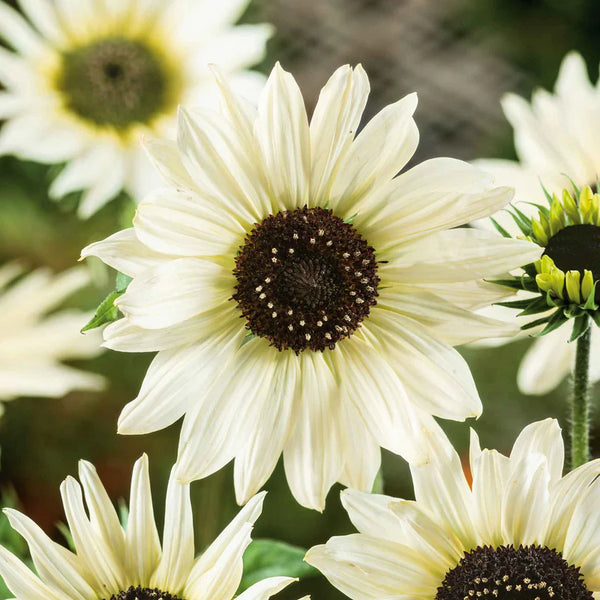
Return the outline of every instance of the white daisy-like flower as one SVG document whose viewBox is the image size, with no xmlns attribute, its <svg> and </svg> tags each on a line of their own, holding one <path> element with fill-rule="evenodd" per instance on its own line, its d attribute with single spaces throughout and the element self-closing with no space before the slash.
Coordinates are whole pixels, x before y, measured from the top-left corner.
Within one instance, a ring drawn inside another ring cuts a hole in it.
<svg viewBox="0 0 600 600">
<path fill-rule="evenodd" d="M 412 116 L 418 102 L 414 93 L 383 109 L 356 135 L 370 86 L 363 68 L 340 67 L 323 88 L 310 124 L 295 79 L 276 64 L 256 110 L 233 93 L 218 73 L 222 96 L 221 113 L 181 110 L 177 143 L 154 142 L 148 148 L 170 187 L 156 191 L 139 206 L 133 226 L 85 249 L 82 256 L 95 256 L 134 279 L 116 303 L 125 317 L 105 329 L 105 346 L 122 351 L 159 351 L 146 376 L 138 397 L 124 409 L 119 421 L 119 432 L 138 435 L 166 427 L 184 415 L 177 471 L 183 481 L 207 476 L 234 458 L 237 501 L 244 502 L 267 480 L 283 450 L 286 477 L 298 502 L 322 510 L 328 490 L 335 481 L 370 490 L 380 463 L 380 445 L 413 461 L 428 460 L 421 432 L 437 428 L 432 415 L 458 420 L 481 413 L 481 403 L 468 367 L 451 345 L 490 335 L 513 333 L 512 327 L 476 316 L 468 310 L 506 292 L 481 280 L 539 256 L 539 249 L 524 241 L 500 239 L 490 232 L 450 228 L 494 212 L 511 200 L 513 190 L 493 187 L 491 177 L 461 161 L 441 157 L 423 163 L 396 177 L 417 147 L 418 131 Z"/>
<path fill-rule="evenodd" d="M 493 174 L 501 184 L 516 188 L 515 201 L 519 209 L 529 216 L 534 216 L 538 211 L 528 203 L 546 204 L 542 184 L 551 195 L 556 194 L 560 198 L 563 188 L 569 187 L 569 178 L 580 188 L 588 185 L 595 187 L 600 176 L 600 87 L 590 82 L 585 61 L 577 52 L 571 52 L 563 59 L 553 93 L 540 88 L 533 93 L 531 103 L 516 94 L 506 94 L 502 100 L 503 111 L 514 130 L 514 142 L 519 161 L 485 159 L 474 161 L 477 166 Z M 505 212 L 494 216 L 503 225 L 516 232 L 514 222 Z"/>
<path fill-rule="evenodd" d="M 563 60 L 553 93 L 540 89 L 534 92 L 531 103 L 514 94 L 507 94 L 502 101 L 503 110 L 514 130 L 515 145 L 519 161 L 492 159 L 476 160 L 474 164 L 494 175 L 500 184 L 511 186 L 516 189 L 515 202 L 517 208 L 529 217 L 537 217 L 539 210 L 532 204 L 547 205 L 543 185 L 550 195 L 554 194 L 560 199 L 564 188 L 570 188 L 569 177 L 580 189 L 589 184 L 595 190 L 600 171 L 600 87 L 590 83 L 585 61 L 577 52 L 571 52 Z M 528 350 L 520 365 L 517 380 L 522 393 L 535 395 L 548 393 L 558 386 L 571 371 L 574 363 L 575 345 L 567 343 L 571 328 L 562 327 L 557 330 L 536 339 Z M 514 220 L 505 210 L 492 216 L 508 232 L 516 236 L 521 234 Z M 514 319 L 516 313 L 499 307 L 483 310 L 482 314 L 494 318 Z M 600 381 L 600 369 L 592 364 L 590 374 L 591 381 Z M 600 352 L 600 336 L 593 326 L 592 345 Z M 477 223 L 492 230 L 491 222 L 487 219 Z M 505 343 L 512 340 L 504 339 L 496 343 Z"/>
<path fill-rule="evenodd" d="M 62 360 L 89 358 L 99 354 L 98 335 L 84 336 L 79 332 L 91 315 L 76 309 L 65 309 L 47 314 L 61 305 L 68 296 L 89 283 L 90 277 L 86 268 L 74 268 L 56 276 L 46 269 L 39 269 L 21 277 L 23 269 L 15 263 L 10 263 L 0 268 L 0 401 L 7 401 L 22 396 L 60 397 L 73 390 L 98 390 L 104 388 L 104 380 L 101 376 L 86 372 L 61 364 Z"/>
<path fill-rule="evenodd" d="M 163 537 L 161 544 L 154 516 L 147 457 L 145 455 L 135 463 L 132 476 L 129 511 L 126 526 L 122 526 L 117 513 L 93 465 L 85 461 L 79 463 L 80 484 L 72 477 L 67 477 L 60 487 L 66 516 L 75 551 L 71 552 L 48 537 L 34 521 L 14 509 L 4 509 L 11 525 L 27 541 L 37 576 L 8 550 L 0 545 L 0 574 L 16 600 L 154 600 L 232 600 L 239 585 L 243 572 L 242 556 L 251 539 L 253 524 L 261 514 L 264 492 L 252 498 L 209 547 L 196 558 L 194 546 L 194 526 L 189 485 L 179 484 L 172 474 L 167 487 Z M 256 583 L 236 597 L 242 600 L 267 600 L 295 579 L 288 577 L 271 577 Z"/>
<path fill-rule="evenodd" d="M 0 133 L 0 152 L 44 163 L 67 163 L 50 188 L 50 195 L 58 199 L 71 192 L 84 190 L 79 207 L 80 217 L 88 218 L 123 189 L 138 201 L 155 183 L 154 171 L 140 145 L 141 136 L 166 136 L 174 126 L 177 104 L 209 102 L 216 92 L 207 65 L 214 61 L 233 76 L 234 85 L 241 91 L 255 97 L 264 84 L 264 76 L 245 70 L 263 58 L 266 41 L 273 31 L 268 25 L 233 25 L 247 6 L 247 0 L 20 0 L 19 4 L 28 21 L 4 2 L 0 2 L 0 35 L 14 51 L 0 48 L 0 81 L 7 90 L 0 92 L 0 119 L 8 120 Z"/>
<path fill-rule="evenodd" d="M 438 454 L 429 464 L 411 467 L 416 502 L 349 490 L 342 491 L 342 501 L 353 523 L 361 533 L 331 538 L 326 544 L 310 549 L 305 560 L 323 572 L 333 585 L 355 600 L 388 598 L 430 600 L 496 599 L 501 600 L 591 600 L 600 596 L 600 461 L 589 462 L 562 478 L 564 450 L 559 426 L 555 420 L 549 419 L 527 426 L 518 437 L 509 458 L 494 450 L 481 449 L 476 434 L 472 433 L 470 454 L 471 486 L 464 473 L 459 456 L 444 438 L 438 439 Z"/>
</svg>

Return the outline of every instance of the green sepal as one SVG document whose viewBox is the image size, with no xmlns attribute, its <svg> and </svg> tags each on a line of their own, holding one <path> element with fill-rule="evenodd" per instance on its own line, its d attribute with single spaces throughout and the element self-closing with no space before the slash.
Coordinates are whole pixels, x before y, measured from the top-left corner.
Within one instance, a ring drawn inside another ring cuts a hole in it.
<svg viewBox="0 0 600 600">
<path fill-rule="evenodd" d="M 512 301 L 508 301 L 496 302 L 492 304 L 497 305 L 508 308 L 520 310 L 525 309 L 532 303 L 531 297 L 526 299 Z M 546 308 L 547 310 L 547 305 Z"/>
<path fill-rule="evenodd" d="M 276 540 L 266 539 L 257 539 L 250 544 L 243 555 L 243 576 L 237 592 L 238 594 L 257 582 L 269 577 L 280 576 L 287 576 L 301 578 L 306 578 L 318 576 L 319 572 L 303 560 L 306 553 L 305 549 Z"/>
<path fill-rule="evenodd" d="M 549 310 L 549 306 L 545 296 L 542 296 L 529 301 L 529 305 L 517 315 L 518 317 L 532 315 L 541 313 Z"/>
<path fill-rule="evenodd" d="M 591 312 L 593 313 L 589 313 L 589 315 L 597 326 L 600 327 L 600 312 Z"/>
<path fill-rule="evenodd" d="M 548 316 L 538 319 L 526 323 L 521 326 L 521 330 L 527 330 L 543 325 L 547 324 L 553 317 L 557 313 L 555 312 L 552 316 Z M 560 310 L 556 312 L 563 313 Z"/>
<path fill-rule="evenodd" d="M 257 337 L 257 334 L 253 333 L 254 332 L 249 331 L 245 336 L 240 345 L 240 348 L 252 340 Z"/>
<path fill-rule="evenodd" d="M 489 219 L 494 227 L 503 237 L 508 238 L 512 238 L 511 234 L 506 231 L 493 217 L 489 217 Z"/>
<path fill-rule="evenodd" d="M 548 203 L 551 207 L 553 199 L 552 196 L 544 185 L 540 177 L 539 182 L 541 187 Z"/>
<path fill-rule="evenodd" d="M 595 311 L 598 309 L 598 305 L 595 301 L 595 297 L 596 287 L 597 282 L 595 281 L 591 292 L 582 308 L 589 311 Z"/>
<path fill-rule="evenodd" d="M 584 313 L 576 318 L 574 320 L 573 329 L 569 341 L 569 343 L 576 341 L 580 337 L 587 331 L 590 325 L 590 321 L 588 315 Z"/>
<path fill-rule="evenodd" d="M 576 197 L 578 203 L 578 200 L 581 193 L 581 191 L 577 185 L 575 183 L 571 177 L 565 174 L 564 174 L 567 178 L 573 187 Z"/>
<path fill-rule="evenodd" d="M 534 265 L 535 264 L 530 263 L 522 267 L 523 269 L 530 278 L 534 280 L 535 288 L 537 291 L 537 283 L 535 283 L 535 279 L 537 275 L 537 271 Z"/>
<path fill-rule="evenodd" d="M 518 278 L 516 277 L 512 279 L 486 280 L 487 282 L 519 290 L 523 290 L 535 292 L 539 291 L 536 283 L 534 279 L 526 275 L 522 275 Z"/>
<path fill-rule="evenodd" d="M 509 213 L 521 231 L 525 236 L 530 236 L 532 233 L 531 221 L 527 216 L 514 205 L 511 205 L 511 209 Z"/>
<path fill-rule="evenodd" d="M 564 300 L 561 299 L 552 295 L 549 289 L 546 293 L 546 303 L 551 307 L 560 307 L 564 306 Z"/>
<path fill-rule="evenodd" d="M 548 207 L 539 204 L 534 202 L 524 201 L 523 200 L 522 204 L 527 204 L 536 208 L 540 213 L 544 214 L 544 216 L 549 217 L 550 215 L 550 211 Z"/>
<path fill-rule="evenodd" d="M 116 321 L 119 317 L 119 313 L 118 308 L 114 305 L 114 301 L 124 293 L 121 291 L 113 291 L 106 297 L 98 307 L 93 317 L 81 330 L 82 333 L 109 323 Z"/>
<path fill-rule="evenodd" d="M 552 316 L 548 321 L 546 325 L 542 331 L 537 333 L 532 334 L 535 337 L 541 337 L 555 330 L 566 322 L 568 319 L 562 310 L 558 309 Z"/>
<path fill-rule="evenodd" d="M 358 215 L 358 213 L 356 213 L 350 216 L 345 219 L 344 218 L 344 223 L 348 224 L 352 224 L 355 219 Z"/>
</svg>

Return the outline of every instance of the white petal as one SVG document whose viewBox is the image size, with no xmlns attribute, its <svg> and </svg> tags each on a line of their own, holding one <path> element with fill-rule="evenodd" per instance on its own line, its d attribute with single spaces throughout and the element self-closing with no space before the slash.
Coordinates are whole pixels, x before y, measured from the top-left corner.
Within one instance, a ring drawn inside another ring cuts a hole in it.
<svg viewBox="0 0 600 600">
<path fill-rule="evenodd" d="M 95 182 L 83 195 L 80 202 L 77 213 L 79 217 L 85 219 L 90 217 L 118 194 L 123 188 L 127 179 L 127 162 L 123 157 L 115 156 L 112 163 L 107 171 L 102 173 L 102 178 Z"/>
<path fill-rule="evenodd" d="M 96 529 L 112 550 L 121 560 L 125 560 L 125 536 L 116 511 L 93 465 L 86 461 L 80 460 L 79 465 L 79 476 L 83 489 L 92 527 Z"/>
<path fill-rule="evenodd" d="M 508 188 L 491 188 L 491 176 L 461 161 L 447 158 L 436 158 L 421 163 L 392 180 L 382 192 L 379 201 L 369 204 L 369 210 L 357 216 L 355 223 L 380 252 L 382 248 L 435 232 L 488 216 L 502 208 L 512 199 L 513 191 Z"/>
<path fill-rule="evenodd" d="M 352 523 L 359 532 L 377 538 L 394 542 L 402 539 L 404 530 L 399 519 L 391 509 L 391 503 L 397 499 L 390 496 L 363 492 L 352 489 L 344 489 L 340 494 L 342 504 Z"/>
<path fill-rule="evenodd" d="M 163 539 L 163 552 L 159 563 L 151 579 L 150 586 L 169 591 L 174 594 L 178 594 L 183 590 L 194 561 L 194 529 L 189 484 L 182 484 L 176 481 L 173 468 L 170 476 L 167 490 Z"/>
<path fill-rule="evenodd" d="M 155 521 L 149 475 L 148 457 L 144 454 L 134 465 L 131 481 L 129 512 L 126 535 L 127 553 L 128 560 L 127 565 L 127 571 L 133 579 L 132 584 L 146 584 L 158 563 L 161 552 L 160 542 Z"/>
<path fill-rule="evenodd" d="M 341 402 L 351 402 L 361 416 L 370 432 L 381 446 L 411 461 L 420 463 L 428 460 L 429 455 L 423 443 L 423 431 L 430 427 L 435 429 L 435 424 L 430 416 L 412 405 L 407 396 L 401 381 L 386 361 L 386 357 L 381 355 L 368 344 L 357 338 L 341 342 L 333 353 L 337 373 L 341 380 Z"/>
<path fill-rule="evenodd" d="M 510 455 L 511 464 L 517 464 L 531 454 L 539 453 L 546 457 L 551 484 L 556 483 L 562 476 L 564 461 L 564 445 L 561 433 L 561 429 L 556 419 L 548 418 L 544 420 L 530 424 L 523 429 L 516 440 Z"/>
<path fill-rule="evenodd" d="M 57 18 L 56 12 L 52 4 L 49 0 L 19 0 L 19 4 L 26 16 L 42 35 L 55 45 L 62 44 L 65 40 L 65 34 Z"/>
<path fill-rule="evenodd" d="M 345 423 L 341 431 L 345 461 L 343 470 L 339 480 L 343 485 L 360 490 L 368 491 L 373 488 L 374 482 L 381 465 L 381 451 L 376 439 L 370 433 L 366 424 L 353 404 L 349 402 L 344 404 Z M 357 439 L 361 440 L 360 444 L 355 443 Z"/>
<path fill-rule="evenodd" d="M 424 283 L 469 281 L 486 277 L 496 276 L 537 260 L 541 255 L 543 248 L 531 242 L 502 237 L 495 233 L 481 230 L 460 228 L 436 233 L 410 242 L 398 249 L 399 256 L 381 267 L 381 275 L 397 282 Z"/>
<path fill-rule="evenodd" d="M 334 586 L 354 600 L 376 599 L 397 597 L 401 594 L 410 594 L 411 597 L 425 595 L 433 597 L 440 584 L 439 566 L 427 562 L 426 557 L 402 545 L 361 534 L 330 538 L 326 545 L 316 546 L 310 549 L 305 558 L 306 562 L 318 568 Z"/>
<path fill-rule="evenodd" d="M 94 586 L 96 590 L 107 589 L 117 591 L 121 589 L 124 581 L 124 566 L 108 544 L 92 527 L 85 510 L 81 488 L 77 482 L 71 477 L 67 477 L 60 486 L 66 516 L 77 554 L 84 563 L 87 569 L 94 578 Z"/>
<path fill-rule="evenodd" d="M 258 424 L 252 425 L 260 415 L 256 407 L 261 406 L 265 392 L 271 387 L 273 379 L 284 374 L 276 371 L 277 364 L 271 355 L 276 351 L 260 339 L 255 339 L 241 346 L 239 339 L 236 347 L 231 346 L 230 355 L 219 366 L 210 383 L 196 401 L 193 410 L 186 415 L 181 431 L 178 460 L 178 475 L 184 482 L 204 477 L 225 465 L 245 447 Z M 269 464 L 273 457 L 268 457 Z"/>
<path fill-rule="evenodd" d="M 364 329 L 366 337 L 385 359 L 404 386 L 408 398 L 417 410 L 453 420 L 461 420 L 481 414 L 482 406 L 471 372 L 464 358 L 453 348 L 434 337 L 433 332 L 416 321 L 394 312 L 377 307 L 372 313 Z"/>
<path fill-rule="evenodd" d="M 150 139 L 144 141 L 144 147 L 153 164 L 168 184 L 180 189 L 194 190 L 196 186 L 182 162 L 178 147 L 176 141 L 165 139 Z"/>
<path fill-rule="evenodd" d="M 279 576 L 280 577 L 272 577 L 264 579 L 252 585 L 236 597 L 236 600 L 266 600 L 297 580 L 296 578 Z"/>
<path fill-rule="evenodd" d="M 188 256 L 231 255 L 235 253 L 245 234 L 245 230 L 231 219 L 226 219 L 218 212 L 209 209 L 198 196 L 179 190 L 161 190 L 154 193 L 138 206 L 133 222 L 137 238 L 153 251 L 171 255 Z"/>
<path fill-rule="evenodd" d="M 132 277 L 140 276 L 146 270 L 167 262 L 171 261 L 172 257 L 154 251 L 143 245 L 137 237 L 133 228 L 129 228 L 118 232 L 101 241 L 93 243 L 84 248 L 81 253 L 82 258 L 93 256 L 97 257 L 108 265 L 121 272 Z"/>
<path fill-rule="evenodd" d="M 35 575 L 16 557 L 2 546 L 0 546 L 0 574 L 9 590 L 20 600 L 38 600 L 41 598 L 45 598 L 49 600 L 64 600 L 64 596 L 56 592 L 44 583 Z"/>
<path fill-rule="evenodd" d="M 269 178 L 273 197 L 290 209 L 301 207 L 308 203 L 310 164 L 310 140 L 308 120 L 301 92 L 292 75 L 284 71 L 277 62 L 271 73 L 259 104 L 258 115 L 255 125 L 255 135 L 260 147 L 265 172 Z"/>
<path fill-rule="evenodd" d="M 507 484 L 503 497 L 502 518 L 502 531 L 505 543 L 511 543 L 515 546 L 543 543 L 550 514 L 550 496 L 549 492 L 550 476 L 548 469 L 548 463 L 545 456 L 540 454 L 530 454 L 516 465 L 511 464 L 512 470 L 511 477 Z"/>
<path fill-rule="evenodd" d="M 0 6 L 0 37 L 3 38 L 16 50 L 23 55 L 38 55 L 45 50 L 44 45 L 41 39 L 17 11 L 3 2 Z"/>
<path fill-rule="evenodd" d="M 245 330 L 237 323 L 223 326 L 202 342 L 159 352 L 153 361 L 147 373 L 137 398 L 125 406 L 119 418 L 119 434 L 139 434 L 158 430 L 170 425 L 193 407 L 194 403 L 201 404 L 211 383 L 227 360 L 229 353 L 240 346 Z"/>
<path fill-rule="evenodd" d="M 546 335 L 534 339 L 521 361 L 517 377 L 518 386 L 522 393 L 533 395 L 540 395 L 548 393 L 557 387 L 570 372 L 574 358 L 574 346 L 568 343 L 570 332 L 568 327 L 563 327 Z"/>
<path fill-rule="evenodd" d="M 248 503 L 240 510 L 236 516 L 230 523 L 197 559 L 193 569 L 193 576 L 198 577 L 207 572 L 215 566 L 221 555 L 223 555 L 228 547 L 236 544 L 236 540 L 245 535 L 246 525 L 253 525 L 261 513 L 266 492 L 261 492 L 248 501 Z"/>
<path fill-rule="evenodd" d="M 84 600 L 93 596 L 95 592 L 84 579 L 81 566 L 75 555 L 49 538 L 33 520 L 13 509 L 4 509 L 12 527 L 24 537 L 29 547 L 36 570 L 44 582 L 50 586 L 59 593 L 75 599 Z"/>
<path fill-rule="evenodd" d="M 360 211 L 362 201 L 369 193 L 388 183 L 405 165 L 412 156 L 418 144 L 418 130 L 412 118 L 417 105 L 417 94 L 413 93 L 386 107 L 371 119 L 353 142 L 347 154 L 341 159 L 330 194 L 332 205 L 337 213 L 351 215 Z"/>
<path fill-rule="evenodd" d="M 347 65 L 339 68 L 335 71 L 321 91 L 310 122 L 312 172 L 311 177 L 311 198 L 315 202 L 324 204 L 340 159 L 348 150 L 356 134 L 369 92 L 368 78 L 363 68 L 359 65 L 354 69 Z"/>
<path fill-rule="evenodd" d="M 337 383 L 330 367 L 321 353 L 304 353 L 299 356 L 301 360 L 301 373 L 300 386 L 297 393 L 296 420 L 284 450 L 284 464 L 286 476 L 293 495 L 301 505 L 321 511 L 324 509 L 326 496 L 333 483 L 338 480 L 343 469 L 344 457 L 340 430 L 342 413 L 342 401 L 337 392 Z"/>
<path fill-rule="evenodd" d="M 256 380 L 256 385 L 260 387 L 262 393 L 254 399 L 254 418 L 246 423 L 248 431 L 248 440 L 235 457 L 234 480 L 237 504 L 243 504 L 258 491 L 272 473 L 282 452 L 293 421 L 294 398 L 301 375 L 298 358 L 290 352 L 280 353 L 274 349 L 269 349 L 264 355 L 265 363 L 251 367 L 261 374 L 261 378 Z M 253 373 L 241 373 L 238 376 L 244 379 L 252 377 Z M 274 370 L 269 363 L 275 364 Z"/>
<path fill-rule="evenodd" d="M 229 270 L 212 261 L 198 258 L 181 258 L 164 263 L 144 272 L 132 281 L 124 294 L 115 300 L 115 304 L 134 325 L 150 329 L 160 329 L 176 324 L 225 304 L 232 295 L 234 278 Z"/>
<path fill-rule="evenodd" d="M 421 507 L 442 522 L 448 524 L 448 528 L 453 531 L 463 544 L 465 548 L 475 547 L 479 541 L 479 536 L 473 523 L 474 512 L 473 498 L 464 474 L 460 458 L 443 433 L 441 431 L 438 435 L 430 437 L 430 445 L 435 454 L 434 458 L 428 463 L 420 465 L 411 465 L 411 471 L 416 499 Z"/>
</svg>

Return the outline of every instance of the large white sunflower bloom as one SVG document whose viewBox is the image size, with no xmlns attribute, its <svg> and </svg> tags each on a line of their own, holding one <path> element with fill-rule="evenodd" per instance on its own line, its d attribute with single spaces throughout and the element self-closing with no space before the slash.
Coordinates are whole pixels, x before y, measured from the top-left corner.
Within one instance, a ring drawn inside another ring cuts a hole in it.
<svg viewBox="0 0 600 600">
<path fill-rule="evenodd" d="M 140 145 L 141 137 L 165 136 L 174 127 L 177 104 L 210 102 L 216 91 L 207 64 L 217 62 L 230 74 L 237 89 L 254 97 L 264 84 L 264 76 L 245 70 L 262 59 L 272 28 L 266 25 L 233 25 L 248 4 L 247 0 L 20 0 L 19 4 L 28 21 L 4 2 L 0 2 L 0 36 L 14 51 L 0 48 L 0 82 L 6 89 L 0 93 L 0 119 L 8 120 L 0 132 L 0 152 L 44 163 L 67 163 L 50 188 L 50 195 L 57 199 L 71 192 L 84 190 L 78 212 L 82 218 L 88 218 L 124 188 L 137 201 L 153 186 L 154 172 Z"/>
<path fill-rule="evenodd" d="M 340 67 L 323 88 L 310 124 L 295 79 L 276 64 L 256 110 L 236 96 L 217 73 L 222 95 L 221 113 L 181 110 L 177 143 L 153 142 L 148 148 L 170 186 L 155 192 L 139 206 L 133 226 L 83 250 L 83 256 L 96 256 L 134 279 L 117 303 L 125 317 L 105 329 L 105 346 L 122 351 L 159 351 L 146 376 L 138 397 L 124 409 L 119 421 L 119 432 L 138 435 L 166 427 L 184 415 L 177 474 L 183 480 L 205 477 L 234 458 L 237 501 L 244 502 L 267 480 L 283 450 L 286 475 L 295 498 L 305 506 L 322 510 L 328 490 L 336 480 L 365 490 L 370 488 L 380 464 L 380 445 L 413 461 L 428 460 L 421 433 L 437 427 L 431 415 L 458 420 L 481 413 L 481 404 L 468 367 L 451 345 L 513 331 L 511 327 L 473 315 L 468 309 L 503 294 L 480 280 L 538 256 L 540 251 L 528 242 L 500 239 L 489 232 L 450 228 L 495 211 L 511 199 L 511 189 L 493 187 L 490 177 L 466 163 L 446 158 L 429 160 L 396 177 L 417 148 L 418 132 L 412 116 L 418 102 L 414 93 L 383 109 L 355 136 L 370 87 L 363 68 Z"/>
<path fill-rule="evenodd" d="M 84 336 L 79 332 L 91 315 L 76 309 L 65 309 L 46 314 L 61 305 L 68 296 L 89 283 L 90 279 L 87 269 L 76 267 L 56 276 L 46 269 L 39 269 L 18 279 L 22 274 L 22 267 L 10 263 L 0 268 L 0 401 L 7 401 L 22 396 L 60 397 L 73 390 L 96 390 L 104 388 L 104 378 L 64 365 L 59 361 L 83 358 L 89 358 L 99 354 L 98 335 Z"/>
<path fill-rule="evenodd" d="M 559 426 L 555 420 L 549 419 L 529 425 L 519 434 L 509 458 L 493 450 L 481 450 L 476 434 L 472 433 L 470 457 L 472 485 L 467 481 L 458 455 L 444 438 L 438 438 L 438 455 L 428 465 L 411 466 L 416 502 L 349 490 L 342 491 L 342 501 L 353 523 L 360 533 L 332 538 L 325 544 L 310 549 L 305 560 L 322 571 L 332 584 L 354 600 L 389 598 L 431 600 L 495 599 L 500 600 L 590 600 L 600 597 L 600 461 L 589 462 L 562 478 L 564 450 Z"/>
<path fill-rule="evenodd" d="M 148 460 L 145 455 L 135 463 L 132 476 L 129 512 L 126 527 L 122 526 L 117 513 L 93 465 L 85 461 L 79 463 L 79 482 L 68 476 L 60 486 L 66 516 L 75 551 L 71 552 L 48 537 L 34 521 L 14 509 L 4 509 L 11 526 L 24 537 L 29 547 L 37 576 L 6 548 L 0 546 L 0 574 L 16 600 L 154 600 L 232 600 L 242 577 L 242 555 L 249 544 L 254 523 L 262 511 L 264 492 L 252 498 L 209 547 L 196 558 L 194 547 L 194 527 L 189 485 L 178 483 L 172 474 L 167 488 L 163 536 L 161 544 L 155 521 L 148 469 Z M 258 582 L 236 597 L 242 600 L 265 600 L 295 580 L 289 577 L 271 577 Z"/>
<path fill-rule="evenodd" d="M 553 93 L 540 88 L 533 92 L 531 103 L 516 94 L 506 94 L 502 100 L 503 111 L 514 131 L 514 142 L 519 161 L 496 159 L 483 159 L 473 162 L 479 167 L 493 174 L 499 183 L 515 187 L 515 202 L 520 210 L 529 216 L 535 216 L 537 210 L 530 203 L 546 204 L 542 184 L 550 194 L 561 195 L 563 188 L 569 187 L 569 178 L 580 188 L 586 185 L 595 187 L 600 176 L 600 87 L 590 82 L 585 61 L 577 52 L 571 52 L 563 59 Z M 511 217 L 504 211 L 493 216 L 510 231 L 517 231 Z"/>
</svg>

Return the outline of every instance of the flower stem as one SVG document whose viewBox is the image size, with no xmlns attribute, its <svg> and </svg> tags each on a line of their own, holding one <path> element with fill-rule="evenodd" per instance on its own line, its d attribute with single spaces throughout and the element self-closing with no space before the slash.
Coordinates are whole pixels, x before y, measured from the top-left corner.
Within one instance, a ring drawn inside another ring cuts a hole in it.
<svg viewBox="0 0 600 600">
<path fill-rule="evenodd" d="M 589 375 L 590 353 L 591 327 L 589 327 L 585 333 L 577 339 L 574 373 L 573 378 L 573 392 L 571 408 L 571 470 L 576 468 L 589 461 L 589 434 L 590 430 L 589 409 Z"/>
</svg>

